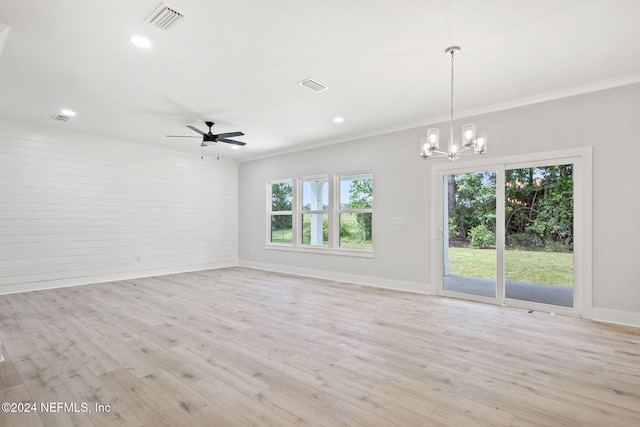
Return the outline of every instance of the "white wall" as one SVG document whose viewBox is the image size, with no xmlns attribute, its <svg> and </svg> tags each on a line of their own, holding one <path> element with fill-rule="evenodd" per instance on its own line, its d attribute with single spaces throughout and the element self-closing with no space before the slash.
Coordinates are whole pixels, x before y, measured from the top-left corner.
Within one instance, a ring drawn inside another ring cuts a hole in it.
<svg viewBox="0 0 640 427">
<path fill-rule="evenodd" d="M 30 130 L 12 123 L 0 123 L 0 293 L 4 293 L 205 269 L 237 264 L 238 226 L 237 165 L 235 161 L 216 160 L 213 154 L 200 159 L 200 150 L 180 151 L 162 145 L 150 146 L 132 142 L 57 132 Z"/>
<path fill-rule="evenodd" d="M 427 132 L 425 127 L 263 159 L 240 163 L 240 234 L 239 251 L 241 264 L 316 275 L 413 290 L 434 291 L 430 283 L 430 211 L 431 165 L 445 159 L 424 161 L 419 158 L 419 139 Z M 478 128 L 489 133 L 489 156 L 500 157 L 566 148 L 593 147 L 593 317 L 603 320 L 640 325 L 640 263 L 637 258 L 640 233 L 637 225 L 640 203 L 635 188 L 638 184 L 637 166 L 640 159 L 640 85 L 632 85 L 463 119 L 474 122 Z M 265 250 L 266 221 L 265 216 L 265 182 L 270 179 L 355 170 L 374 169 L 374 231 L 375 258 L 366 260 L 365 267 L 358 258 Z M 393 216 L 405 216 L 407 225 L 392 225 Z M 463 120 L 454 125 L 458 133 Z"/>
</svg>

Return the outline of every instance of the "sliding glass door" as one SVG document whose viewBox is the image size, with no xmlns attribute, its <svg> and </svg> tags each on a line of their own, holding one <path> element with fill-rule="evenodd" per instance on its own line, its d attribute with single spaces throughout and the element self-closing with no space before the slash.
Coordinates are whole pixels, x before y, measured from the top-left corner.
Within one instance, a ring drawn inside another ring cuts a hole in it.
<svg viewBox="0 0 640 427">
<path fill-rule="evenodd" d="M 590 284 L 590 270 L 583 260 L 591 255 L 590 215 L 585 219 L 584 202 L 591 187 L 590 149 L 568 151 L 579 155 L 554 158 L 548 155 L 532 160 L 515 157 L 516 161 L 473 167 L 457 168 L 453 163 L 434 166 L 433 201 L 433 224 L 435 233 L 432 245 L 432 279 L 439 293 L 443 295 L 557 312 L 581 314 L 581 285 L 585 277 Z M 581 157 L 583 153 L 589 163 L 587 169 Z M 591 294 L 586 297 L 590 304 Z"/>
</svg>

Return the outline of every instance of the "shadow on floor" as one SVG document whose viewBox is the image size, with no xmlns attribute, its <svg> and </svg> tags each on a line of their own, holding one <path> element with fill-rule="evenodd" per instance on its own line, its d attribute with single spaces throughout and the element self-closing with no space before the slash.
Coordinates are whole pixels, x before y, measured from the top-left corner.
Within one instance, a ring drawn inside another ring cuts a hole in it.
<svg viewBox="0 0 640 427">
<path fill-rule="evenodd" d="M 568 307 L 573 307 L 573 287 L 563 287 L 544 284 L 510 281 L 505 282 L 507 298 L 547 304 Z M 488 279 L 455 275 L 448 275 L 444 277 L 444 290 L 449 291 L 463 293 L 479 296 L 495 297 L 495 279 Z"/>
</svg>

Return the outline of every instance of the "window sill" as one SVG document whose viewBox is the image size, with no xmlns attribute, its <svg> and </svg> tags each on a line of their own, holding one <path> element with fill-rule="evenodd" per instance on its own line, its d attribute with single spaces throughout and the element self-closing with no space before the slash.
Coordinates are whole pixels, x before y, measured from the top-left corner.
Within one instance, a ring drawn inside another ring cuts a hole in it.
<svg viewBox="0 0 640 427">
<path fill-rule="evenodd" d="M 293 252 L 310 253 L 327 255 L 350 256 L 364 258 L 374 258 L 374 253 L 372 249 L 337 248 L 316 247 L 302 246 L 296 246 L 284 244 L 265 244 L 265 250 L 288 251 Z"/>
</svg>

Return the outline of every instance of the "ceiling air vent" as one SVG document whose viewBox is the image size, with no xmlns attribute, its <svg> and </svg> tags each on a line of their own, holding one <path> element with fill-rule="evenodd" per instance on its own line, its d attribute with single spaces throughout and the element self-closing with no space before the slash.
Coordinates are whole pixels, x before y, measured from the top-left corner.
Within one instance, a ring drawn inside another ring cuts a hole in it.
<svg viewBox="0 0 640 427">
<path fill-rule="evenodd" d="M 315 92 L 321 92 L 326 90 L 330 88 L 329 87 L 318 82 L 310 78 L 308 78 L 299 82 L 299 84 Z"/>
<path fill-rule="evenodd" d="M 57 114 L 52 117 L 55 121 L 65 122 L 68 121 L 71 117 L 67 115 L 61 114 Z"/>
<path fill-rule="evenodd" d="M 163 3 L 162 3 L 153 11 L 145 21 L 165 31 L 170 29 L 176 26 L 184 17 L 181 13 Z"/>
</svg>

